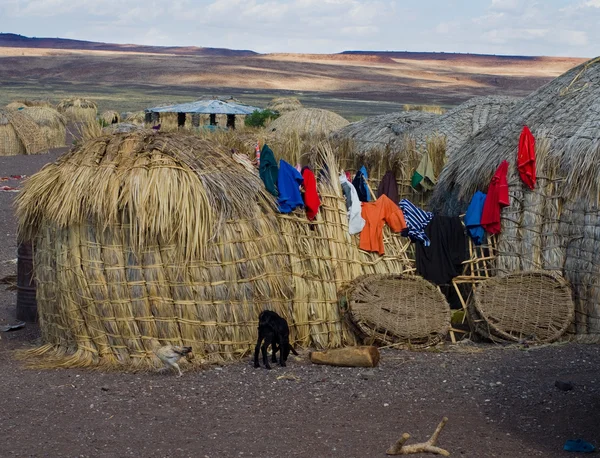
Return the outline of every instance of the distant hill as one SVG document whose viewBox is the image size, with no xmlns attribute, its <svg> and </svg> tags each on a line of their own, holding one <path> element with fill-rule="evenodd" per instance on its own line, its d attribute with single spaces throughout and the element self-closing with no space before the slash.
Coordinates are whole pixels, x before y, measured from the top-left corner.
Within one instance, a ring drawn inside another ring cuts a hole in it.
<svg viewBox="0 0 600 458">
<path fill-rule="evenodd" d="M 222 48 L 185 47 L 148 46 L 142 45 L 105 43 L 59 38 L 38 38 L 9 33 L 0 33 L 0 47 L 13 47 L 73 50 L 105 51 L 124 52 L 188 55 L 223 56 L 248 56 L 257 55 L 256 52 L 248 50 L 233 50 Z"/>
</svg>

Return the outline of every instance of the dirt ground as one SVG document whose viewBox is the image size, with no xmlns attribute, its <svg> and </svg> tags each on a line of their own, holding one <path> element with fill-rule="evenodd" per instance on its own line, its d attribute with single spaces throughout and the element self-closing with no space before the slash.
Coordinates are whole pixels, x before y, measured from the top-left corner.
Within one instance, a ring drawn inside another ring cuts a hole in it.
<svg viewBox="0 0 600 458">
<path fill-rule="evenodd" d="M 0 333 L 0 457 L 282 457 L 380 457 L 406 431 L 417 441 L 426 440 L 444 415 L 450 419 L 439 440 L 439 445 L 459 457 L 576 457 L 581 455 L 561 451 L 565 440 L 582 438 L 600 447 L 600 347 L 569 344 L 532 349 L 486 345 L 449 347 L 444 351 L 415 352 L 383 350 L 380 367 L 373 369 L 336 368 L 310 365 L 303 350 L 300 358 L 289 361 L 287 368 L 253 369 L 248 358 L 238 363 L 184 374 L 181 379 L 169 374 L 139 373 L 103 373 L 79 370 L 31 370 L 15 359 L 12 351 L 38 344 L 38 327 L 29 325 L 22 330 Z M 16 224 L 12 204 L 17 193 L 0 192 L 0 279 L 16 273 Z M 0 176 L 31 174 L 57 157 L 60 151 L 38 156 L 0 157 Z M 15 322 L 16 293 L 0 283 L 0 325 Z M 561 391 L 554 386 L 556 380 L 573 382 L 572 391 Z M 14 179 L 1 185 L 20 186 L 20 182 Z"/>
</svg>

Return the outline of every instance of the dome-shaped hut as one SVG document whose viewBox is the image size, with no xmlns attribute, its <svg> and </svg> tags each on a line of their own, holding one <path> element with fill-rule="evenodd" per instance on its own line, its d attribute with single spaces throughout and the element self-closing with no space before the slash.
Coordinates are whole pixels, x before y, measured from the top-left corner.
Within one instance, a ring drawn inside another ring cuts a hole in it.
<svg viewBox="0 0 600 458">
<path fill-rule="evenodd" d="M 336 176 L 317 174 L 326 177 L 318 183 L 323 204 L 315 221 L 309 221 L 302 210 L 280 216 L 272 196 L 266 192 L 258 173 L 237 162 L 229 148 L 193 135 L 145 132 L 107 135 L 88 140 L 28 179 L 18 198 L 19 239 L 33 241 L 39 319 L 45 346 L 37 353 L 46 353 L 47 361 L 69 365 L 151 366 L 157 363 L 151 353 L 157 345 L 166 343 L 190 345 L 201 360 L 218 361 L 239 359 L 250 352 L 256 340 L 257 316 L 262 309 L 275 310 L 289 321 L 293 343 L 328 348 L 354 342 L 339 313 L 337 293 L 340 286 L 366 273 L 399 273 L 407 270 L 406 238 L 386 232 L 385 256 L 358 250 L 358 238 L 348 236 L 346 205 Z"/>
<path fill-rule="evenodd" d="M 273 111 L 283 114 L 298 110 L 303 108 L 303 106 L 299 99 L 295 97 L 278 97 L 271 100 L 271 101 L 266 108 Z"/>
<path fill-rule="evenodd" d="M 48 148 L 42 131 L 38 125 L 30 118 L 21 112 L 22 110 L 17 111 L 7 110 L 0 110 L 0 156 L 5 156 L 35 154 L 46 152 Z"/>
<path fill-rule="evenodd" d="M 71 99 L 62 100 L 57 106 L 57 110 L 67 118 L 68 122 L 82 122 L 95 121 L 97 114 L 97 104 L 92 101 L 80 98 L 69 98 Z"/>
<path fill-rule="evenodd" d="M 347 120 L 341 116 L 331 111 L 314 108 L 303 108 L 285 114 L 274 120 L 268 125 L 267 130 L 274 133 L 279 136 L 284 136 L 293 134 L 304 135 L 315 135 L 317 136 L 328 135 L 332 132 L 341 128 L 349 124 Z"/>
<path fill-rule="evenodd" d="M 15 110 L 24 108 L 29 107 L 43 107 L 52 108 L 51 102 L 47 100 L 18 100 L 10 102 L 8 105 L 7 103 L 6 109 Z"/>
<path fill-rule="evenodd" d="M 33 120 L 40 128 L 45 139 L 48 148 L 54 148 L 61 147 L 66 145 L 66 118 L 56 110 L 52 108 L 41 106 L 26 107 L 19 111 Z"/>
<path fill-rule="evenodd" d="M 502 211 L 502 231 L 499 236 L 497 267 L 503 273 L 541 269 L 556 271 L 562 274 L 573 286 L 576 309 L 577 332 L 600 335 L 600 197 L 600 59 L 596 58 L 565 73 L 517 103 L 510 111 L 487 126 L 452 154 L 440 177 L 431 202 L 435 211 L 450 215 L 463 213 L 476 190 L 486 192 L 493 175 L 501 162 L 505 160 L 509 162 L 508 181 L 511 204 Z M 537 181 L 533 190 L 523 184 L 516 167 L 519 141 L 524 126 L 528 126 L 535 139 L 536 169 Z"/>
<path fill-rule="evenodd" d="M 121 121 L 121 117 L 119 112 L 112 110 L 108 110 L 101 113 L 100 118 L 105 125 L 117 124 Z"/>
<path fill-rule="evenodd" d="M 140 125 L 145 123 L 146 115 L 147 114 L 143 111 L 138 111 L 134 112 L 129 112 L 124 116 L 123 121 L 125 123 L 132 124 L 136 124 Z"/>
</svg>

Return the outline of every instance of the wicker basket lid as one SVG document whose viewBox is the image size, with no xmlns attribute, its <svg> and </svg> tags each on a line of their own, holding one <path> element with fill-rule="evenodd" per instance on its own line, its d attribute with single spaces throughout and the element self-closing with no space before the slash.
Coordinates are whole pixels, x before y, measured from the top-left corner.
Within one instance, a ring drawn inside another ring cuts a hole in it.
<svg viewBox="0 0 600 458">
<path fill-rule="evenodd" d="M 477 286 L 470 310 L 472 320 L 476 325 L 476 331 L 493 340 L 501 340 L 516 342 L 524 340 L 545 343 L 555 341 L 564 334 L 572 322 L 574 315 L 574 306 L 571 290 L 566 280 L 561 276 L 550 271 L 522 271 L 488 280 Z"/>
<path fill-rule="evenodd" d="M 437 344 L 444 338 L 450 327 L 450 308 L 444 296 L 437 287 L 421 277 L 410 275 L 368 275 L 357 278 L 349 287 L 346 293 L 351 321 L 365 340 L 384 345 L 423 347 Z"/>
</svg>

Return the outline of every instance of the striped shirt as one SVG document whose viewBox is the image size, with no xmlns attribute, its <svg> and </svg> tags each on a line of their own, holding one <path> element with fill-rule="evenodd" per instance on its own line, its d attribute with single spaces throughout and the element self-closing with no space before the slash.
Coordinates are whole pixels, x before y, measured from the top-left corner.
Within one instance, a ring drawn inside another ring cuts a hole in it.
<svg viewBox="0 0 600 458">
<path fill-rule="evenodd" d="M 406 235 L 414 242 L 419 241 L 426 247 L 430 245 L 430 241 L 424 231 L 427 226 L 434 217 L 433 213 L 422 210 L 406 199 L 402 199 L 399 204 L 399 206 L 403 212 L 408 230 Z"/>
</svg>

